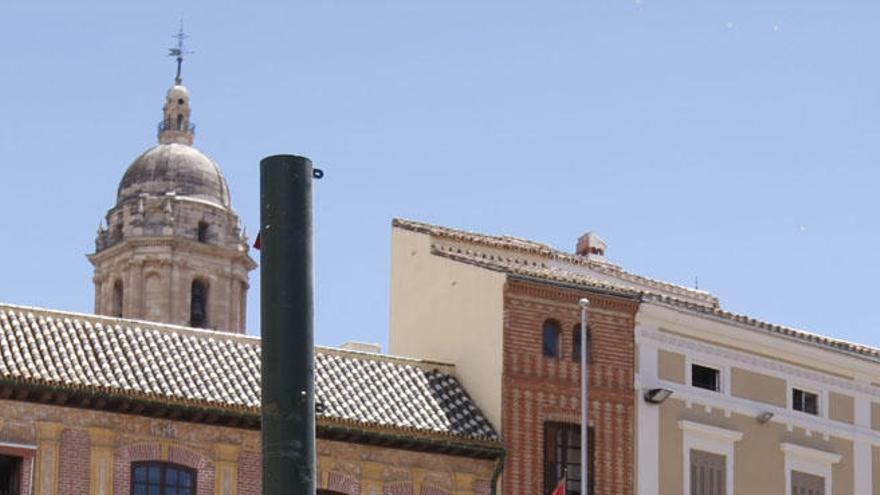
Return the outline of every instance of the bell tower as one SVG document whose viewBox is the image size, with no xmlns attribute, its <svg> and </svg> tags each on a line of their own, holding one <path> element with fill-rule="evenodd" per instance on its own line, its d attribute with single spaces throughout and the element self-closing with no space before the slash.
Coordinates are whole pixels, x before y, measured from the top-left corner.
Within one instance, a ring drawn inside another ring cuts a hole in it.
<svg viewBox="0 0 880 495">
<path fill-rule="evenodd" d="M 241 333 L 245 332 L 248 273 L 257 266 L 249 255 L 247 238 L 242 231 L 239 217 L 232 207 L 226 180 L 216 163 L 193 146 L 196 126 L 190 121 L 191 112 L 189 91 L 181 84 L 180 67 L 184 53 L 182 43 L 185 36 L 181 31 L 177 48 L 171 49 L 171 55 L 177 56 L 178 70 L 174 85 L 167 91 L 163 111 L 163 120 L 158 123 L 158 144 L 141 154 L 127 169 L 119 185 L 116 202 L 106 215 L 106 224 L 96 233 L 95 252 L 87 256 L 94 266 L 95 312 L 99 314 Z"/>
</svg>

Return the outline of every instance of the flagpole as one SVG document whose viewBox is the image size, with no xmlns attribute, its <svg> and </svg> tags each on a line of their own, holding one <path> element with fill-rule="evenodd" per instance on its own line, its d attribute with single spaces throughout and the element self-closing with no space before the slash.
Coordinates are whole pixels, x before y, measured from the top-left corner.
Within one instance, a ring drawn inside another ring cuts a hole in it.
<svg viewBox="0 0 880 495">
<path fill-rule="evenodd" d="M 580 357 L 581 367 L 581 484 L 580 491 L 581 495 L 588 495 L 588 479 L 589 475 L 588 456 L 588 406 L 589 402 L 588 387 L 589 372 L 587 359 L 588 339 L 588 320 L 587 311 L 590 305 L 590 301 L 586 298 L 580 298 L 579 303 L 581 311 L 581 323 L 580 327 L 581 341 Z"/>
</svg>

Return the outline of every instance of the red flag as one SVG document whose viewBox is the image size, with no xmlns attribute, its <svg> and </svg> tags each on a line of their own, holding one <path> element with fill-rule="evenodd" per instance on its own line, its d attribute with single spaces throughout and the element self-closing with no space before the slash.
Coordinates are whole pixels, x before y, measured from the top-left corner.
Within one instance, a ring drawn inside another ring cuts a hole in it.
<svg viewBox="0 0 880 495">
<path fill-rule="evenodd" d="M 566 481 L 564 476 L 563 478 L 556 487 L 551 493 L 550 495 L 566 495 Z"/>
<path fill-rule="evenodd" d="M 256 250 L 260 250 L 261 246 L 260 234 L 258 231 L 258 234 L 256 238 L 253 246 Z"/>
</svg>

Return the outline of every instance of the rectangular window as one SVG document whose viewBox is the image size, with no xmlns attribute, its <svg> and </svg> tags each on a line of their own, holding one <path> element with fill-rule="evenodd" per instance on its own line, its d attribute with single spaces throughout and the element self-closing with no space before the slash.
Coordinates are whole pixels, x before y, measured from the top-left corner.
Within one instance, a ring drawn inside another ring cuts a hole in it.
<svg viewBox="0 0 880 495">
<path fill-rule="evenodd" d="M 818 415 L 818 394 L 794 388 L 796 389 L 793 389 L 792 404 L 793 409 L 799 411 L 814 415 Z"/>
<path fill-rule="evenodd" d="M 796 471 L 791 471 L 791 495 L 825 495 L 824 478 L 819 476 L 809 474 Z"/>
<path fill-rule="evenodd" d="M 714 391 L 720 391 L 720 370 L 696 364 L 693 364 L 691 368 L 691 372 L 692 386 Z"/>
<path fill-rule="evenodd" d="M 0 455 L 0 495 L 16 495 L 20 494 L 21 475 L 22 458 L 14 456 Z"/>
<path fill-rule="evenodd" d="M 197 473 L 195 469 L 165 462 L 151 461 L 131 463 L 131 495 L 195 495 Z"/>
<path fill-rule="evenodd" d="M 697 450 L 690 450 L 690 495 L 726 495 L 726 461 L 725 456 Z"/>
<path fill-rule="evenodd" d="M 579 495 L 581 478 L 581 448 L 580 425 L 559 423 L 545 423 L 544 430 L 544 494 L 550 494 L 564 477 L 566 481 L 566 495 Z M 594 470 L 594 428 L 589 428 L 588 462 L 590 467 L 588 482 L 588 494 L 592 495 L 595 477 Z"/>
</svg>

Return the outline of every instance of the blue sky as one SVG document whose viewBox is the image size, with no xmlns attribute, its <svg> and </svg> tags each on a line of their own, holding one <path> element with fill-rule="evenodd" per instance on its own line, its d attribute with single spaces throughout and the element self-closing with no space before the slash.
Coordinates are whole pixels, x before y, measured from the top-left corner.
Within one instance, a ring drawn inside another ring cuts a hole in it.
<svg viewBox="0 0 880 495">
<path fill-rule="evenodd" d="M 331 346 L 350 339 L 387 343 L 390 221 L 398 216 L 490 233 L 518 235 L 571 251 L 580 233 L 595 230 L 609 243 L 608 257 L 634 272 L 713 291 L 727 309 L 880 347 L 874 282 L 880 278 L 877 186 L 880 124 L 880 67 L 874 55 L 880 39 L 880 3 L 865 1 L 698 1 L 684 0 L 504 2 L 351 1 L 234 3 L 200 2 L 12 2 L 0 4 L 0 161 L 0 210 L 7 241 L 0 245 L 0 301 L 87 312 L 94 310 L 91 267 L 84 255 L 92 250 L 98 222 L 113 204 L 119 179 L 133 159 L 154 143 L 165 90 L 173 82 L 174 61 L 164 55 L 183 16 L 194 53 L 184 65 L 184 81 L 191 91 L 197 146 L 218 162 L 230 182 L 233 203 L 251 233 L 258 229 L 258 161 L 275 152 L 305 154 L 327 172 L 315 192 L 316 341 Z M 249 332 L 259 333 L 259 274 L 253 274 L 249 302 Z"/>
</svg>

